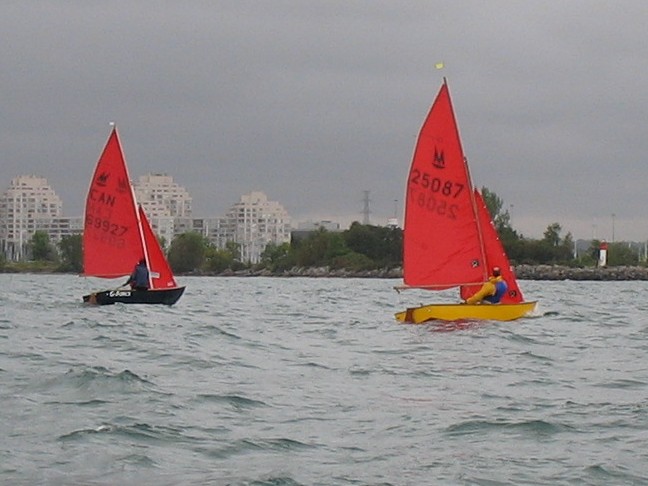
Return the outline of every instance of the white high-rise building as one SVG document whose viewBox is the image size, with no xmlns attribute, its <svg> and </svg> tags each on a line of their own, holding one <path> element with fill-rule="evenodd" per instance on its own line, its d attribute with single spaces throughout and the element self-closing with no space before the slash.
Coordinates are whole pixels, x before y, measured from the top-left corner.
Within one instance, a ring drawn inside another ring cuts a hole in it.
<svg viewBox="0 0 648 486">
<path fill-rule="evenodd" d="M 148 217 L 150 223 L 157 237 L 162 239 L 164 249 L 168 249 L 170 244 L 175 236 L 177 219 L 170 216 L 154 216 L 152 217 Z"/>
<path fill-rule="evenodd" d="M 174 182 L 172 177 L 165 174 L 156 174 L 150 173 L 139 178 L 133 185 L 137 201 L 144 209 L 157 236 L 162 237 L 167 247 L 179 232 L 177 226 L 179 221 L 191 218 L 192 206 L 192 199 L 188 191 L 183 187 Z"/>
<path fill-rule="evenodd" d="M 29 175 L 23 175 L 12 180 L 10 186 L 0 197 L 0 249 L 9 260 L 19 261 L 25 258 L 27 246 L 35 231 L 40 230 L 46 231 L 53 226 L 59 226 L 62 212 L 62 201 L 50 186 L 45 178 Z"/>
<path fill-rule="evenodd" d="M 218 249 L 225 249 L 228 242 L 234 240 L 233 233 L 229 231 L 230 227 L 226 218 L 220 217 L 211 217 L 207 218 L 174 218 L 174 232 L 173 236 L 175 237 L 187 232 L 194 232 L 199 234 L 205 238 Z"/>
<path fill-rule="evenodd" d="M 240 245 L 241 253 L 240 257 L 242 262 L 258 263 L 267 243 L 281 244 L 290 241 L 290 218 L 287 212 L 280 203 L 268 200 L 267 196 L 262 192 L 255 191 L 241 197 L 240 201 L 232 206 L 226 216 L 226 228 L 222 228 L 226 234 L 225 238 L 230 241 L 234 241 Z"/>
<path fill-rule="evenodd" d="M 137 200 L 141 204 L 149 218 L 169 216 L 176 218 L 184 218 L 191 217 L 192 211 L 192 198 L 187 190 L 182 186 L 174 182 L 172 177 L 165 174 L 151 174 L 140 176 L 139 181 L 133 184 Z"/>
</svg>

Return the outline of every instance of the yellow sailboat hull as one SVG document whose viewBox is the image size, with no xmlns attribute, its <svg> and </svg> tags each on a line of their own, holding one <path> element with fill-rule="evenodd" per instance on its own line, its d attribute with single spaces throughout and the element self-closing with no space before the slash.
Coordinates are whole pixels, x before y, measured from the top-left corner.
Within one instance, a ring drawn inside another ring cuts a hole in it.
<svg viewBox="0 0 648 486">
<path fill-rule="evenodd" d="M 508 321 L 515 320 L 529 314 L 534 311 L 537 302 L 533 301 L 514 304 L 477 304 L 473 305 L 465 304 L 434 304 L 410 308 L 404 311 L 395 314 L 397 321 L 404 323 L 418 324 L 433 320 L 451 321 L 464 320 L 487 320 Z"/>
</svg>

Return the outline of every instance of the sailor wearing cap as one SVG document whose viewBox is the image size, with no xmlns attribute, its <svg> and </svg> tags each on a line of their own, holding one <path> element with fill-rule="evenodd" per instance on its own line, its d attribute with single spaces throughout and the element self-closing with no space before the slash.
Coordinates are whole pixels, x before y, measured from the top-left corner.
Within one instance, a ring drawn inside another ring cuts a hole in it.
<svg viewBox="0 0 648 486">
<path fill-rule="evenodd" d="M 501 271 L 499 267 L 494 267 L 488 281 L 483 284 L 479 291 L 475 293 L 472 297 L 466 299 L 465 303 L 470 304 L 476 304 L 484 302 L 494 304 L 499 303 L 506 292 L 508 287 L 501 275 Z"/>
</svg>

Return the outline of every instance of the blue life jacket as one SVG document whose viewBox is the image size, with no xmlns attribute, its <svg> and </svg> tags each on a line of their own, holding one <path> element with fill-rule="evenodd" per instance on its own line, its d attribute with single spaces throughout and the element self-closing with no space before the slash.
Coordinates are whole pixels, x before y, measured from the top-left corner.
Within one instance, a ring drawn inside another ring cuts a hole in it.
<svg viewBox="0 0 648 486">
<path fill-rule="evenodd" d="M 495 294 L 484 298 L 484 300 L 494 304 L 499 303 L 501 299 L 507 291 L 508 287 L 505 281 L 502 280 L 495 283 L 496 290 Z"/>
</svg>

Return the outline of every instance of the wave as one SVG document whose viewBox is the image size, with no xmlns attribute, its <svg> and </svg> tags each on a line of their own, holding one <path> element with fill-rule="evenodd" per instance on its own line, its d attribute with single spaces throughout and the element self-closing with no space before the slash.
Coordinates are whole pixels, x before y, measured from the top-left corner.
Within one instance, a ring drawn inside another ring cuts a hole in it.
<svg viewBox="0 0 648 486">
<path fill-rule="evenodd" d="M 57 438 L 61 441 L 66 441 L 85 440 L 94 436 L 104 434 L 126 438 L 137 442 L 148 443 L 152 443 L 171 444 L 183 442 L 202 442 L 203 439 L 185 434 L 181 428 L 169 426 L 152 425 L 142 422 L 136 422 L 130 424 L 122 425 L 114 423 L 104 423 L 94 428 L 86 428 L 77 430 L 64 434 Z M 127 417 L 118 417 L 115 421 L 121 421 L 130 420 Z"/>
<path fill-rule="evenodd" d="M 203 401 L 225 404 L 231 406 L 236 409 L 247 409 L 268 406 L 265 402 L 258 400 L 251 399 L 237 395 L 227 395 L 205 394 L 198 394 L 196 401 Z"/>
<path fill-rule="evenodd" d="M 515 422 L 506 420 L 469 420 L 448 426 L 445 431 L 452 436 L 498 431 L 509 432 L 520 432 L 537 435 L 552 435 L 568 431 L 572 431 L 573 427 L 563 424 L 556 423 L 538 419 L 532 419 Z"/>
</svg>

